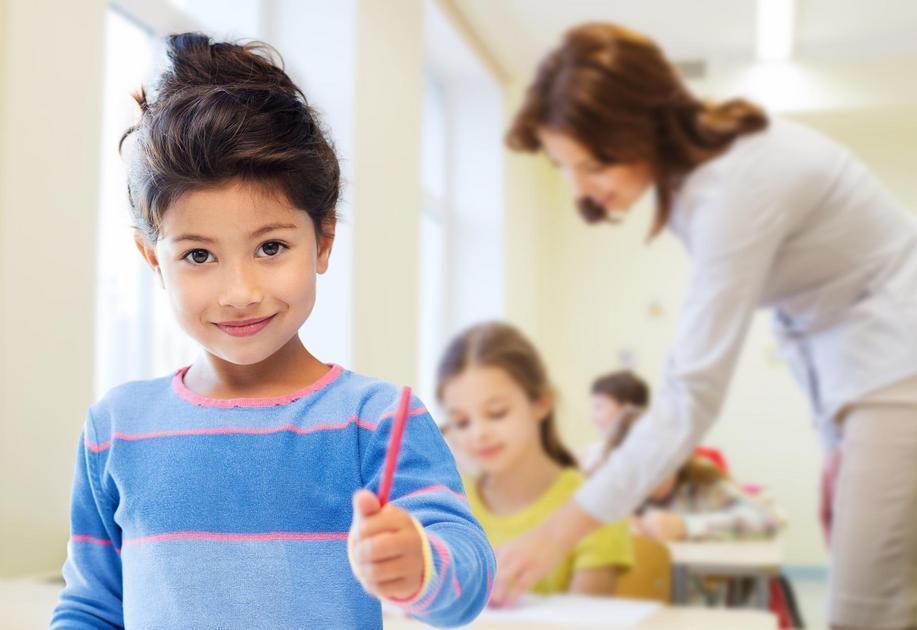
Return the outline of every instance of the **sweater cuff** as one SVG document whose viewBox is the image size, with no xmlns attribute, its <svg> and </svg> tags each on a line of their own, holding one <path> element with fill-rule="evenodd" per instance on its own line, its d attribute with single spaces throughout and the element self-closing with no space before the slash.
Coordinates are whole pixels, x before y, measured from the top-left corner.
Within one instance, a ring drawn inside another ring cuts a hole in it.
<svg viewBox="0 0 917 630">
<path fill-rule="evenodd" d="M 421 523 L 411 516 L 411 520 L 421 538 L 423 563 L 421 584 L 415 594 L 407 598 L 388 598 L 380 597 L 380 599 L 403 608 L 409 607 L 421 599 L 434 581 L 436 571 L 433 559 L 430 541 Z M 351 569 L 355 576 L 359 577 L 354 555 L 354 537 L 348 537 L 347 551 L 348 559 Z"/>
<path fill-rule="evenodd" d="M 431 545 L 426 533 L 421 523 L 412 516 L 411 520 L 420 535 L 422 546 L 423 566 L 421 583 L 416 593 L 408 598 L 382 598 L 386 601 L 402 607 L 409 607 L 419 601 L 427 592 L 430 586 L 434 582 L 435 572 L 435 567 L 432 555 Z"/>
</svg>

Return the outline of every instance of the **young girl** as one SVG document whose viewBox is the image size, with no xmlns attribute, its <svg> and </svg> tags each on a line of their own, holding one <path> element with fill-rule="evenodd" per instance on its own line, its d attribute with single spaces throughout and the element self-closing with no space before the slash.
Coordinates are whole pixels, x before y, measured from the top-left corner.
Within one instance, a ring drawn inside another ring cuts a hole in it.
<svg viewBox="0 0 917 630">
<path fill-rule="evenodd" d="M 485 604 L 495 564 L 490 546 L 460 495 L 462 488 L 453 460 L 422 403 L 412 401 L 390 503 L 383 506 L 369 489 L 378 489 L 399 390 L 395 386 L 322 363 L 304 347 L 297 334 L 314 306 L 316 276 L 327 269 L 334 233 L 339 177 L 338 161 L 305 97 L 277 64 L 267 46 L 214 43 L 199 33 L 169 37 L 170 67 L 161 77 L 154 101 L 140 94 L 141 121 L 126 132 L 130 198 L 138 248 L 167 292 L 179 323 L 203 348 L 202 359 L 171 376 L 117 387 L 89 410 L 79 445 L 72 504 L 72 534 L 63 571 L 66 582 L 51 627 L 227 628 L 381 628 L 380 597 L 437 626 L 469 623 Z"/>
<path fill-rule="evenodd" d="M 557 437 L 550 387 L 544 367 L 533 346 L 514 327 L 499 323 L 486 323 L 469 328 L 450 343 L 439 365 L 437 393 L 448 414 L 448 433 L 453 445 L 480 470 L 480 476 L 466 483 L 471 509 L 482 525 L 492 544 L 498 545 L 537 525 L 573 495 L 585 478 L 576 470 L 574 458 Z M 563 592 L 613 595 L 617 571 L 632 566 L 631 538 L 626 523 L 620 522 L 600 529 L 582 541 L 555 570 L 531 589 L 540 594 Z"/>
<path fill-rule="evenodd" d="M 628 431 L 631 424 L 649 403 L 649 387 L 642 379 L 629 370 L 623 370 L 610 373 L 595 380 L 591 388 L 592 420 L 602 439 L 578 453 L 579 466 L 587 475 L 592 473 L 621 442 Z"/>
</svg>

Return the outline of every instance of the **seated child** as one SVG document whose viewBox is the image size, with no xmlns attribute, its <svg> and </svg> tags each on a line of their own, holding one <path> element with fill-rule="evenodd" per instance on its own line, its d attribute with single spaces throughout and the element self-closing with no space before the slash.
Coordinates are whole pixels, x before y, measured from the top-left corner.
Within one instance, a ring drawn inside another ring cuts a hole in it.
<svg viewBox="0 0 917 630">
<path fill-rule="evenodd" d="M 570 498 L 584 481 L 583 475 L 576 470 L 575 460 L 559 439 L 555 423 L 551 389 L 544 366 L 531 343 L 515 328 L 501 323 L 485 323 L 466 330 L 450 343 L 439 365 L 437 392 L 448 418 L 447 431 L 452 445 L 481 472 L 477 477 L 466 481 L 469 503 L 493 545 L 498 546 L 537 526 Z M 602 528 L 585 538 L 557 568 L 534 586 L 533 592 L 544 594 L 561 592 L 610 595 L 614 593 L 617 573 L 633 564 L 633 551 L 628 525 L 624 521 Z"/>
<path fill-rule="evenodd" d="M 629 370 L 622 370 L 607 374 L 595 380 L 591 388 L 592 420 L 599 432 L 600 440 L 579 451 L 577 458 L 581 469 L 589 476 L 599 464 L 605 460 L 610 452 L 619 445 L 628 431 L 630 425 L 649 404 L 649 387 L 642 379 Z"/>
<path fill-rule="evenodd" d="M 399 394 L 397 386 L 324 363 L 310 353 L 297 335 L 315 305 L 316 275 L 326 272 L 333 242 L 340 179 L 338 161 L 313 110 L 265 45 L 214 43 L 202 34 L 180 34 L 167 40 L 171 67 L 162 74 L 154 101 L 139 93 L 140 121 L 125 133 L 135 242 L 166 292 L 180 325 L 203 349 L 199 360 L 169 376 L 117 386 L 89 410 L 79 442 L 71 512 L 72 533 L 63 572 L 66 583 L 53 615 L 51 628 L 382 628 L 380 597 L 434 626 L 470 623 L 486 603 L 496 562 L 485 535 L 467 507 L 455 464 L 427 410 L 416 398 L 411 404 L 390 502 L 381 507 L 376 496 Z"/>
<path fill-rule="evenodd" d="M 638 518 L 639 531 L 663 540 L 723 540 L 772 537 L 778 531 L 782 520 L 776 510 L 761 498 L 748 495 L 725 473 L 709 459 L 695 455 L 656 489 L 644 505 Z"/>
</svg>

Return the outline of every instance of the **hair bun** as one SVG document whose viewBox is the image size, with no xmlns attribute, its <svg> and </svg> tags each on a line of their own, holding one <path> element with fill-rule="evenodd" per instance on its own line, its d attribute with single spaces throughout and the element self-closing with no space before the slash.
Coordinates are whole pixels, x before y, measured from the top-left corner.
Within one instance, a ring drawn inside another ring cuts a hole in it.
<svg viewBox="0 0 917 630">
<path fill-rule="evenodd" d="M 220 85 L 232 89 L 278 89 L 291 93 L 299 93 L 299 91 L 282 69 L 282 61 L 278 53 L 270 46 L 261 42 L 252 42 L 245 44 L 214 42 L 205 34 L 193 32 L 168 35 L 166 53 L 170 63 L 170 69 L 163 73 L 158 90 L 160 95 L 167 95 L 186 89 L 202 86 Z"/>
</svg>

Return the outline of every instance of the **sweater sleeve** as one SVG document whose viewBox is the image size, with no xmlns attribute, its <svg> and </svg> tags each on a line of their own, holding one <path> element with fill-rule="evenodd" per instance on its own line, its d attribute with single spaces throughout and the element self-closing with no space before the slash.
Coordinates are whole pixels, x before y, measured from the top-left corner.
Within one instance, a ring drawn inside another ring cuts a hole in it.
<svg viewBox="0 0 917 630">
<path fill-rule="evenodd" d="M 409 513 L 421 531 L 425 547 L 425 572 L 422 586 L 417 595 L 409 601 L 395 602 L 415 618 L 434 626 L 445 627 L 468 624 L 479 614 L 488 600 L 495 568 L 494 554 L 483 530 L 471 513 L 454 460 L 433 420 L 423 405 L 415 397 L 406 425 L 391 492 L 391 502 Z M 378 493 L 386 452 L 393 423 L 392 412 L 384 413 L 366 441 L 362 457 L 363 478 L 366 487 Z"/>
<path fill-rule="evenodd" d="M 577 494 L 578 503 L 595 518 L 608 523 L 626 517 L 648 496 L 659 482 L 686 461 L 719 412 L 754 311 L 760 301 L 764 284 L 787 230 L 781 197 L 785 191 L 770 189 L 774 182 L 756 175 L 754 163 L 710 181 L 691 199 L 685 237 L 693 260 L 687 297 L 681 312 L 675 344 L 669 354 L 662 379 L 652 405 L 614 454 L 597 470 Z"/>
<path fill-rule="evenodd" d="M 71 503 L 71 535 L 68 545 L 68 556 L 63 567 L 65 585 L 53 613 L 50 628 L 55 629 L 79 629 L 124 628 L 122 602 L 122 574 L 120 557 L 121 531 L 114 521 L 114 502 L 104 492 L 99 481 L 98 444 L 94 439 L 90 416 L 79 439 Z"/>
</svg>

